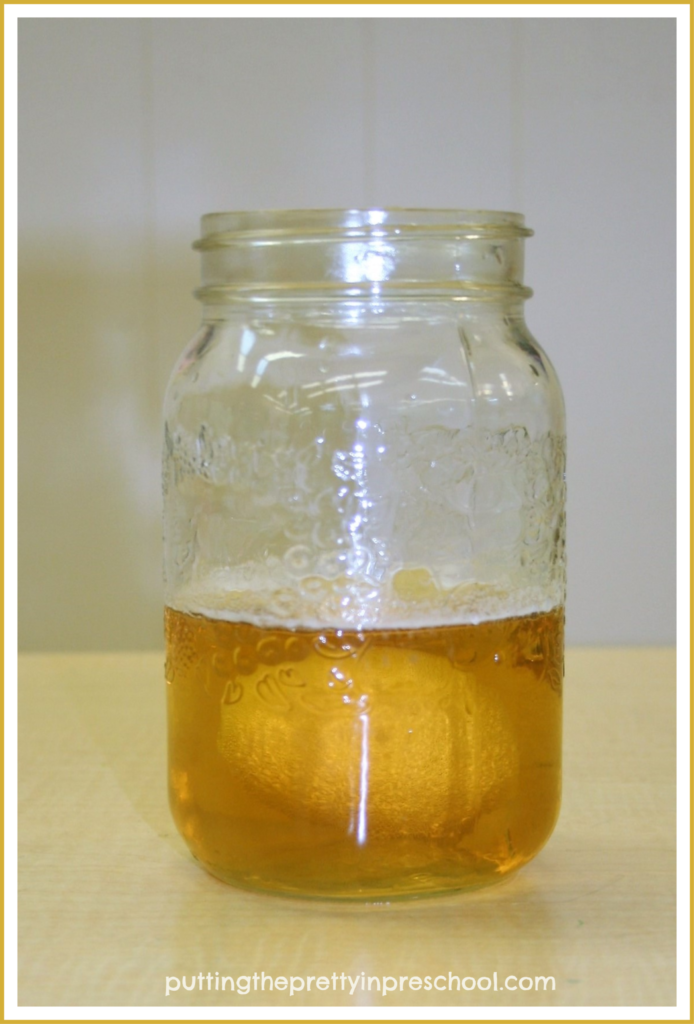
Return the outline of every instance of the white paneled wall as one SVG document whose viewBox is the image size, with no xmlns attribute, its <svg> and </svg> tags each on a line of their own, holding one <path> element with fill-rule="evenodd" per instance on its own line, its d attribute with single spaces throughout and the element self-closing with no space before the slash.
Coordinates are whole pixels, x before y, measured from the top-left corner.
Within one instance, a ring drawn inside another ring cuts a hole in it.
<svg viewBox="0 0 694 1024">
<path fill-rule="evenodd" d="M 569 440 L 569 641 L 576 643 L 669 643 L 674 641 L 674 372 L 674 92 L 675 26 L 669 19 L 106 19 L 23 19 L 20 23 L 20 640 L 25 649 L 157 647 L 161 643 L 159 488 L 160 407 L 168 371 L 196 324 L 197 259 L 190 249 L 201 213 L 226 208 L 410 205 L 521 209 L 538 234 L 528 243 L 527 278 L 537 295 L 528 306 L 528 322 L 557 366 L 567 397 Z"/>
<path fill-rule="evenodd" d="M 531 21 L 524 25 L 524 202 L 537 235 L 528 244 L 527 278 L 537 291 L 527 310 L 529 325 L 553 355 L 564 387 L 568 415 L 571 613 L 571 635 L 581 642 L 674 643 L 675 585 L 675 109 L 674 25 L 668 21 L 610 20 Z"/>
</svg>

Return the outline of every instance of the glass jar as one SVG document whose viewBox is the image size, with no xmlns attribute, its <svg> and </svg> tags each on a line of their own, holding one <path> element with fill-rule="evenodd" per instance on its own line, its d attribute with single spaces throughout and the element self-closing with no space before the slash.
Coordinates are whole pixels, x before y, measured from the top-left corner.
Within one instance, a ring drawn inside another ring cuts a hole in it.
<svg viewBox="0 0 694 1024">
<path fill-rule="evenodd" d="M 167 663 L 171 803 L 176 824 L 196 858 L 215 876 L 239 886 L 305 896 L 380 900 L 474 888 L 502 879 L 532 859 L 552 832 L 559 809 L 564 598 L 564 412 L 555 371 L 523 322 L 523 245 L 530 232 L 518 214 L 483 211 L 393 209 L 211 214 L 201 222 L 203 325 L 172 373 L 165 406 L 164 493 Z"/>
</svg>

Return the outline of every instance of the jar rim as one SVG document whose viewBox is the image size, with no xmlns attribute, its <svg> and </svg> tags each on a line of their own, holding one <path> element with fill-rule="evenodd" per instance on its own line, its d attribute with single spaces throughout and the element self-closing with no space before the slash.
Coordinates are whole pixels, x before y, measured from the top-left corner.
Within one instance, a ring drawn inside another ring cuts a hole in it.
<svg viewBox="0 0 694 1024">
<path fill-rule="evenodd" d="M 522 238 L 531 236 L 534 232 L 525 225 L 525 215 L 516 212 L 481 209 L 402 207 L 267 209 L 207 213 L 201 219 L 201 238 L 192 246 L 199 250 L 256 242 L 310 237 L 315 239 L 444 237 L 471 240 L 489 238 Z"/>
</svg>

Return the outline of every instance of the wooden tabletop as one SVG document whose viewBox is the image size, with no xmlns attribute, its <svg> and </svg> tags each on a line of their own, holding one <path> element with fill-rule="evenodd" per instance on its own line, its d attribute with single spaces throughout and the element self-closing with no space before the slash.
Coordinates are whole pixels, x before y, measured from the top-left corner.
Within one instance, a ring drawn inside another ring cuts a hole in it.
<svg viewBox="0 0 694 1024">
<path fill-rule="evenodd" d="M 567 652 L 565 699 L 565 783 L 562 816 L 552 839 L 534 862 L 504 884 L 472 894 L 372 906 L 309 902 L 237 891 L 207 875 L 192 859 L 170 819 L 166 795 L 163 657 L 161 653 L 29 655 L 20 656 L 20 773 L 19 1006 L 236 1006 L 353 1006 L 669 1006 L 675 1004 L 675 658 L 671 649 L 574 649 Z M 388 976 L 555 977 L 555 991 L 405 991 L 382 995 L 377 991 L 316 991 L 290 996 L 285 992 L 185 991 L 165 995 L 166 978 L 242 976 Z"/>
</svg>

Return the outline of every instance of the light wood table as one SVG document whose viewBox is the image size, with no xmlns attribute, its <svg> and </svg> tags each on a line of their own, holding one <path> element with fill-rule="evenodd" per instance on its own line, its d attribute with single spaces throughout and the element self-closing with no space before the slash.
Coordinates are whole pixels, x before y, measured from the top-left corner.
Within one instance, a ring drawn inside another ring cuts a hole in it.
<svg viewBox="0 0 694 1024">
<path fill-rule="evenodd" d="M 170 818 L 166 799 L 163 658 L 161 653 L 25 655 L 20 658 L 20 862 L 19 1005 L 190 1006 L 278 1006 L 666 1006 L 675 1004 L 675 658 L 672 649 L 575 649 L 568 652 L 565 697 L 565 789 L 562 816 L 553 838 L 532 864 L 506 883 L 473 894 L 369 907 L 294 900 L 236 891 L 208 876 L 190 857 Z M 376 992 L 314 992 L 289 998 L 286 993 L 181 992 L 165 997 L 165 978 L 206 974 L 237 977 L 263 971 L 271 975 L 449 976 L 555 976 L 555 992 L 398 992 L 384 997 Z"/>
</svg>

